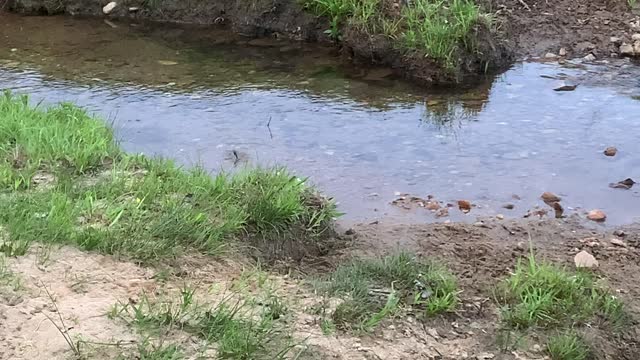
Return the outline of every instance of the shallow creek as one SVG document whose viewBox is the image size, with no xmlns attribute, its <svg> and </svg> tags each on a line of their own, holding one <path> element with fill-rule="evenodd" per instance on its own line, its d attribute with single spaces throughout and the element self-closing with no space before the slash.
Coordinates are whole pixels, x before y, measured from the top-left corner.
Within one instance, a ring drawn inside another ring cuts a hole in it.
<svg viewBox="0 0 640 360">
<path fill-rule="evenodd" d="M 640 66 L 623 61 L 588 65 L 568 64 L 519 63 L 507 72 L 472 89 L 453 92 L 420 90 L 390 76 L 387 70 L 345 66 L 331 48 L 273 40 L 251 40 L 213 29 L 162 27 L 54 17 L 21 17 L 0 13 L 0 88 L 31 94 L 34 100 L 77 102 L 112 122 L 126 150 L 173 157 L 187 165 L 201 163 L 211 170 L 232 170 L 248 165 L 284 165 L 309 180 L 338 201 L 347 221 L 371 221 L 383 217 L 404 222 L 458 220 L 475 221 L 476 216 L 520 217 L 536 205 L 545 206 L 538 198 L 544 190 L 561 195 L 567 214 L 600 207 L 608 214 L 607 224 L 622 224 L 640 220 L 640 185 L 629 190 L 611 189 L 608 184 L 630 177 L 640 182 Z M 448 217 L 438 218 L 425 209 L 404 210 L 390 204 L 400 192 L 423 197 L 431 195 L 445 203 L 468 199 L 477 206 L 466 216 L 453 207 Z M 579 84 L 575 91 L 559 92 L 552 90 L 564 83 Z M 605 157 L 601 151 L 609 145 L 620 149 L 616 157 Z M 511 211 L 501 207 L 509 202 L 516 207 Z"/>
</svg>

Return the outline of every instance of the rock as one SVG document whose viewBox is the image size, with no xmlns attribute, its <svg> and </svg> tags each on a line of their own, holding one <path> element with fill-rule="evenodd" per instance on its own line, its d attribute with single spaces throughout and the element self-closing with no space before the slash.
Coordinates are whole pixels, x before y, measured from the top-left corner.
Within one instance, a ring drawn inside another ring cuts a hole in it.
<svg viewBox="0 0 640 360">
<path fill-rule="evenodd" d="M 439 210 L 441 207 L 439 203 L 434 201 L 428 201 L 426 204 L 426 209 L 433 211 Z"/>
<path fill-rule="evenodd" d="M 356 233 L 354 229 L 350 228 L 349 229 L 345 231 L 345 235 L 350 236 L 355 235 Z"/>
<path fill-rule="evenodd" d="M 110 14 L 117 6 L 117 2 L 110 2 L 102 8 L 103 12 L 106 15 Z"/>
<path fill-rule="evenodd" d="M 538 344 L 534 344 L 531 349 L 532 352 L 534 353 L 538 353 L 542 352 L 542 349 L 540 345 Z"/>
<path fill-rule="evenodd" d="M 620 181 L 616 183 L 611 183 L 610 182 L 609 187 L 614 188 L 624 189 L 628 189 L 632 188 L 635 183 L 635 181 L 630 178 L 627 178 L 627 179 Z"/>
<path fill-rule="evenodd" d="M 160 65 L 169 66 L 173 66 L 178 64 L 178 62 L 166 60 L 159 60 L 157 61 Z"/>
<path fill-rule="evenodd" d="M 587 217 L 589 220 L 601 222 L 606 220 L 606 215 L 603 211 L 598 209 L 595 209 L 588 212 Z"/>
<path fill-rule="evenodd" d="M 560 49 L 559 52 L 559 56 L 564 57 L 567 55 L 567 51 L 564 47 Z"/>
<path fill-rule="evenodd" d="M 577 85 L 564 85 L 556 88 L 554 88 L 554 91 L 572 91 L 576 89 L 577 87 Z"/>
<path fill-rule="evenodd" d="M 546 53 L 544 57 L 547 59 L 554 59 L 558 57 L 556 54 L 549 52 L 547 53 Z"/>
<path fill-rule="evenodd" d="M 626 235 L 626 233 L 622 230 L 615 230 L 613 233 L 613 235 L 620 237 L 625 237 Z"/>
<path fill-rule="evenodd" d="M 546 203 L 553 203 L 561 201 L 561 198 L 558 196 L 550 192 L 545 192 L 541 195 L 541 199 Z"/>
<path fill-rule="evenodd" d="M 515 205 L 510 203 L 503 205 L 502 207 L 509 210 L 513 210 L 515 207 Z"/>
<path fill-rule="evenodd" d="M 505 216 L 502 214 L 497 214 L 496 217 L 498 220 L 504 220 Z"/>
<path fill-rule="evenodd" d="M 466 200 L 460 200 L 457 202 L 459 208 L 462 212 L 467 213 L 471 211 L 471 206 L 472 206 L 470 202 Z"/>
<path fill-rule="evenodd" d="M 640 41 L 636 41 L 633 46 L 633 50 L 634 56 L 640 56 Z"/>
<path fill-rule="evenodd" d="M 623 41 L 618 37 L 610 37 L 610 42 L 616 45 L 618 45 Z"/>
<path fill-rule="evenodd" d="M 494 359 L 495 357 L 495 355 L 491 353 L 485 352 L 482 353 L 476 356 L 476 359 L 479 360 L 485 360 Z"/>
<path fill-rule="evenodd" d="M 449 215 L 449 211 L 448 208 L 441 208 L 436 212 L 435 216 L 439 218 L 441 217 L 445 217 Z"/>
<path fill-rule="evenodd" d="M 587 54 L 583 59 L 583 60 L 588 62 L 595 61 L 596 59 L 595 55 L 591 53 Z"/>
<path fill-rule="evenodd" d="M 578 253 L 574 258 L 575 266 L 578 268 L 592 268 L 597 267 L 599 266 L 598 262 L 593 255 L 583 250 Z"/>
<path fill-rule="evenodd" d="M 624 43 L 619 47 L 619 53 L 623 56 L 631 56 L 635 55 L 634 49 L 633 45 Z"/>
<path fill-rule="evenodd" d="M 612 245 L 618 246 L 621 247 L 625 247 L 627 246 L 624 241 L 621 240 L 616 238 L 612 238 L 610 241 Z"/>
<path fill-rule="evenodd" d="M 634 42 L 639 41 L 640 41 L 640 33 L 636 33 L 631 36 L 633 37 L 631 37 Z"/>
<path fill-rule="evenodd" d="M 436 329 L 434 328 L 427 328 L 426 332 L 428 332 L 426 333 L 435 339 L 438 340 L 440 337 Z"/>
<path fill-rule="evenodd" d="M 133 13 L 136 12 L 137 12 L 141 9 L 138 7 L 129 7 L 128 11 Z"/>
<path fill-rule="evenodd" d="M 618 150 L 617 149 L 616 147 L 610 146 L 612 147 L 608 147 L 603 151 L 604 155 L 609 156 L 611 157 L 616 155 Z"/>
<path fill-rule="evenodd" d="M 555 214 L 555 218 L 562 218 L 563 216 L 564 209 L 563 208 L 560 204 L 559 202 L 555 202 L 551 205 L 554 209 Z"/>
</svg>

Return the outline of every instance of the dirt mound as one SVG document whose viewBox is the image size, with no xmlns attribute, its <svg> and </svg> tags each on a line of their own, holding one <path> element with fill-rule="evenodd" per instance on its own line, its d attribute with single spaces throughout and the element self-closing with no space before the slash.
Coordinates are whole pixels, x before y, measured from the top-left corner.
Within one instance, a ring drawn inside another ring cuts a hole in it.
<svg viewBox="0 0 640 360">
<path fill-rule="evenodd" d="M 630 41 L 632 34 L 640 32 L 639 18 L 626 0 L 552 0 L 491 0 L 489 5 L 497 14 L 506 33 L 506 38 L 521 56 L 533 56 L 542 57 L 549 52 L 559 55 L 561 48 L 565 48 L 567 57 L 582 57 L 590 53 L 598 57 L 617 56 L 619 43 Z M 611 42 L 612 37 L 620 40 Z"/>
</svg>

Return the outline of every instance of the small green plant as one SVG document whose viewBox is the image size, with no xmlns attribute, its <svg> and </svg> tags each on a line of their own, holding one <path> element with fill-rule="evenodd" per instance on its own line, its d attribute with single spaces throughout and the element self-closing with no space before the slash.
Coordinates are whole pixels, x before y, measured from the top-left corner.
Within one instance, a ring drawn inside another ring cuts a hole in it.
<svg viewBox="0 0 640 360">
<path fill-rule="evenodd" d="M 579 334 L 574 331 L 567 331 L 569 332 L 558 334 L 550 338 L 547 345 L 547 349 L 552 360 L 586 360 L 590 353 L 589 347 Z"/>
<path fill-rule="evenodd" d="M 622 303 L 607 290 L 596 282 L 591 274 L 583 271 L 571 273 L 564 269 L 542 262 L 538 262 L 533 254 L 525 261 L 519 260 L 514 273 L 500 284 L 496 293 L 498 301 L 502 308 L 502 318 L 509 327 L 516 329 L 525 329 L 533 326 L 554 327 L 570 326 L 583 323 L 599 315 L 606 319 L 614 326 L 620 326 L 620 322 L 625 318 Z"/>
<path fill-rule="evenodd" d="M 355 260 L 339 267 L 329 277 L 315 284 L 320 291 L 330 296 L 344 296 L 345 300 L 338 305 L 332 316 L 336 326 L 340 328 L 355 328 L 364 331 L 370 331 L 384 319 L 394 315 L 401 306 L 411 306 L 422 311 L 428 316 L 454 310 L 458 302 L 456 279 L 445 268 L 429 261 L 422 261 L 406 252 L 380 258 Z"/>
<path fill-rule="evenodd" d="M 112 318 L 119 318 L 134 326 L 143 334 L 161 337 L 173 329 L 180 329 L 210 342 L 215 343 L 219 358 L 228 359 L 277 359 L 284 358 L 294 346 L 291 342 L 288 335 L 278 321 L 284 308 L 281 302 L 276 303 L 272 302 L 261 308 L 254 301 L 244 301 L 228 295 L 214 306 L 199 304 L 195 301 L 193 289 L 186 287 L 181 290 L 177 302 L 167 298 L 151 299 L 144 294 L 138 303 L 116 304 L 108 315 Z M 163 348 L 171 354 L 175 354 L 177 350 L 173 348 Z"/>
</svg>

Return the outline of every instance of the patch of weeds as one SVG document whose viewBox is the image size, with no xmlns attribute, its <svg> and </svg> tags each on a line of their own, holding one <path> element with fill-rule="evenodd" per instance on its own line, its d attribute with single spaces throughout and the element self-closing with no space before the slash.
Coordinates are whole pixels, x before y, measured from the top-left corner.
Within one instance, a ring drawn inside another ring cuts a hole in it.
<svg viewBox="0 0 640 360">
<path fill-rule="evenodd" d="M 20 278 L 10 269 L 5 256 L 0 253 L 0 296 L 4 297 L 9 296 L 16 293 L 22 288 L 22 284 Z"/>
<path fill-rule="evenodd" d="M 415 0 L 402 5 L 396 9 L 390 9 L 385 6 L 385 2 L 374 0 L 303 0 L 305 7 L 320 16 L 326 16 L 330 22 L 330 28 L 326 32 L 333 38 L 337 40 L 341 39 L 340 29 L 345 26 L 355 26 L 371 35 L 382 34 L 396 42 L 397 46 L 409 52 L 418 51 L 449 69 L 455 68 L 458 64 L 457 56 L 462 49 L 473 50 L 474 46 L 471 35 L 475 26 L 481 23 L 489 24 L 490 18 L 481 12 L 479 7 L 474 0 Z"/>
<path fill-rule="evenodd" d="M 501 317 L 503 324 L 503 348 L 509 348 L 512 338 L 525 338 L 528 330 L 533 329 L 542 334 L 549 330 L 555 330 L 559 334 L 548 336 L 547 350 L 553 359 L 564 359 L 571 360 L 588 358 L 589 348 L 577 332 L 581 326 L 605 325 L 616 331 L 622 329 L 627 321 L 627 315 L 622 302 L 594 278 L 593 274 L 586 271 L 572 272 L 560 267 L 537 260 L 532 253 L 528 258 L 519 260 L 513 273 L 499 284 L 496 290 L 496 298 L 501 310 Z"/>
<path fill-rule="evenodd" d="M 302 238 L 315 239 L 329 228 L 332 219 L 339 215 L 331 202 L 320 199 L 305 181 L 289 174 L 285 169 L 249 169 L 232 175 L 223 173 L 213 176 L 201 167 L 186 170 L 167 160 L 124 154 L 117 146 L 110 128 L 70 103 L 48 108 L 30 106 L 26 97 L 17 97 L 6 92 L 0 99 L 0 190 L 8 194 L 0 204 L 0 224 L 7 234 L 0 246 L 0 251 L 13 255 L 23 255 L 33 241 L 51 244 L 74 244 L 84 249 L 131 258 L 143 262 L 155 262 L 176 257 L 188 248 L 214 255 L 218 254 L 235 241 L 260 236 L 266 238 L 294 233 Z M 55 174 L 53 183 L 40 188 L 31 181 L 37 170 Z"/>
<path fill-rule="evenodd" d="M 624 318 L 623 304 L 607 290 L 596 281 L 590 273 L 583 271 L 573 273 L 566 270 L 547 263 L 537 261 L 531 254 L 526 261 L 519 261 L 513 274 L 499 285 L 496 293 L 498 301 L 502 308 L 502 319 L 511 327 L 517 329 L 524 329 L 534 326 L 553 327 L 570 326 L 576 324 L 582 324 L 598 315 L 617 327 Z"/>
<path fill-rule="evenodd" d="M 184 288 L 177 303 L 169 299 L 153 300 L 144 295 L 138 304 L 117 304 L 111 312 L 111 317 L 118 317 L 133 325 L 143 334 L 163 335 L 174 329 L 179 329 L 202 339 L 216 344 L 217 358 L 224 359 L 283 359 L 294 347 L 283 325 L 278 322 L 279 316 L 275 316 L 278 310 L 274 308 L 273 304 L 258 308 L 253 301 L 244 301 L 233 296 L 227 296 L 214 306 L 199 304 L 194 300 L 194 290 Z"/>
<path fill-rule="evenodd" d="M 384 319 L 394 315 L 403 306 L 409 306 L 422 311 L 428 316 L 454 310 L 458 302 L 456 279 L 445 268 L 430 261 L 423 261 L 407 253 L 400 253 L 380 258 L 355 260 L 336 269 L 330 276 L 316 284 L 320 291 L 330 296 L 342 296 L 346 299 L 338 305 L 332 316 L 333 321 L 338 328 L 354 328 L 365 331 L 370 331 Z"/>
<path fill-rule="evenodd" d="M 320 327 L 324 335 L 328 336 L 334 334 L 336 330 L 336 326 L 334 322 L 333 321 L 329 319 L 323 318 L 320 323 Z"/>
<path fill-rule="evenodd" d="M 590 353 L 589 347 L 579 334 L 574 331 L 569 331 L 569 332 L 558 334 L 550 338 L 547 345 L 547 349 L 552 360 L 585 360 L 589 357 Z"/>
<path fill-rule="evenodd" d="M 182 349 L 178 346 L 174 344 L 165 345 L 163 344 L 154 344 L 149 339 L 145 339 L 142 343 L 138 344 L 133 354 L 122 354 L 117 358 L 121 360 L 134 358 L 140 360 L 181 360 L 185 358 Z"/>
</svg>

